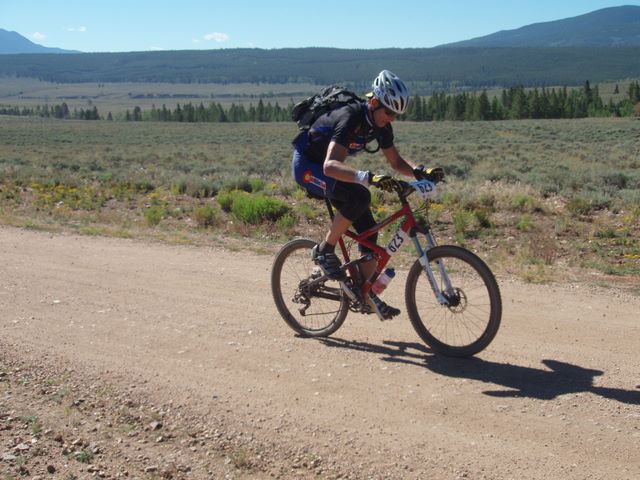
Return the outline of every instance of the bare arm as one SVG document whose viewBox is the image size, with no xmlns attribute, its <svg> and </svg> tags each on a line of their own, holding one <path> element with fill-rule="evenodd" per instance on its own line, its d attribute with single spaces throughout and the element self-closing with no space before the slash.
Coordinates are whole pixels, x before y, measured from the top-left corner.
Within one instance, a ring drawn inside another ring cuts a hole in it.
<svg viewBox="0 0 640 480">
<path fill-rule="evenodd" d="M 328 176 L 335 179 L 347 182 L 356 183 L 356 170 L 346 165 L 344 162 L 347 156 L 347 149 L 343 146 L 333 141 L 331 141 L 328 148 L 323 167 L 323 172 Z"/>
<path fill-rule="evenodd" d="M 399 153 L 395 146 L 391 146 L 390 148 L 384 149 L 382 150 L 390 166 L 396 171 L 409 177 L 413 178 L 414 174 L 413 171 L 415 166 L 406 161 Z"/>
<path fill-rule="evenodd" d="M 333 141 L 329 145 L 323 168 L 323 172 L 329 177 L 346 182 L 357 183 L 356 175 L 357 171 L 344 163 L 347 156 L 347 149 Z M 394 146 L 382 151 L 390 166 L 396 171 L 409 177 L 414 177 L 413 170 L 414 166 L 406 161 L 402 157 Z"/>
</svg>

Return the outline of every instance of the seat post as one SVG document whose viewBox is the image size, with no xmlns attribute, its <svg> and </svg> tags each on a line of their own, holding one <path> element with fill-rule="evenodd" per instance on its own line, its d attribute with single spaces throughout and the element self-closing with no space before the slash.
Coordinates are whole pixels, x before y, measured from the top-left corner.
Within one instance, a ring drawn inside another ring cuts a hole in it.
<svg viewBox="0 0 640 480">
<path fill-rule="evenodd" d="M 327 206 L 327 207 L 331 221 L 332 220 L 334 219 L 334 215 L 333 208 L 329 199 L 330 198 L 325 197 L 324 199 Z"/>
</svg>

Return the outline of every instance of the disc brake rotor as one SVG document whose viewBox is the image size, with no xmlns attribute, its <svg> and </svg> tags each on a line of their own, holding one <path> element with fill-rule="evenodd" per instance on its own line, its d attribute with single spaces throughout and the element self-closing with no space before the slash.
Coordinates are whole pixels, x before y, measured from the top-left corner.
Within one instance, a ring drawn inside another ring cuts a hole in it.
<svg viewBox="0 0 640 480">
<path fill-rule="evenodd" d="M 455 288 L 453 292 L 444 292 L 443 294 L 449 303 L 448 307 L 451 312 L 455 313 L 460 313 L 466 310 L 468 302 L 467 297 L 464 292 L 460 288 Z"/>
</svg>

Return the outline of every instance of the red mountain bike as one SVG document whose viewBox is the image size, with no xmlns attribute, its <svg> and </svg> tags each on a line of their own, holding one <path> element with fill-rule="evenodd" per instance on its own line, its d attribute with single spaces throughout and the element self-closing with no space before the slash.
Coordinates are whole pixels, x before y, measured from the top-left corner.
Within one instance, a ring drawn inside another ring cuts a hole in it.
<svg viewBox="0 0 640 480">
<path fill-rule="evenodd" d="M 461 247 L 452 245 L 437 245 L 428 220 L 429 207 L 437 185 L 428 179 L 411 182 L 399 181 L 396 192 L 402 206 L 398 211 L 360 235 L 350 230 L 340 239 L 336 253 L 344 258 L 342 268 L 346 274 L 344 280 L 331 280 L 313 263 L 311 251 L 317 242 L 309 239 L 295 239 L 282 247 L 274 260 L 271 276 L 272 293 L 279 312 L 289 326 L 300 335 L 308 337 L 320 337 L 329 336 L 340 328 L 350 310 L 361 313 L 375 313 L 375 307 L 369 299 L 369 292 L 376 277 L 383 271 L 393 255 L 404 245 L 413 242 L 418 257 L 410 269 L 406 279 L 405 300 L 410 321 L 420 337 L 434 352 L 449 356 L 462 357 L 474 355 L 487 347 L 496 335 L 501 321 L 502 307 L 499 287 L 490 269 L 478 256 Z M 401 219 L 401 226 L 385 248 L 368 242 L 367 237 Z M 421 208 L 416 210 L 425 216 L 426 221 L 418 223 L 407 199 L 413 193 L 417 193 L 424 202 Z M 377 260 L 376 272 L 371 280 L 363 281 L 359 264 L 373 258 Z M 351 260 L 349 244 L 355 243 L 369 247 L 373 252 Z M 329 213 L 333 219 L 332 205 L 326 200 Z"/>
</svg>

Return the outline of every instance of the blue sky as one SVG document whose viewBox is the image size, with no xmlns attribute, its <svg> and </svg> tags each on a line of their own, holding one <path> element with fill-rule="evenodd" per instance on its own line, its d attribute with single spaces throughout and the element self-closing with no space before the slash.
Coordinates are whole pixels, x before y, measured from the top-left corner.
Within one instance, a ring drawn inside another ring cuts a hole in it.
<svg viewBox="0 0 640 480">
<path fill-rule="evenodd" d="M 369 0 L 353 2 L 328 0 L 254 0 L 183 0 L 176 2 L 164 2 L 156 0 L 103 1 L 81 0 L 0 0 L 0 28 L 16 32 L 41 45 L 89 52 L 240 48 L 278 48 L 315 46 L 345 48 L 428 47 L 471 38 L 535 23 L 555 20 L 579 15 L 603 8 L 624 5 L 640 5 L 640 1 L 550 0 L 523 1 L 519 0 L 404 0 Z"/>
</svg>

